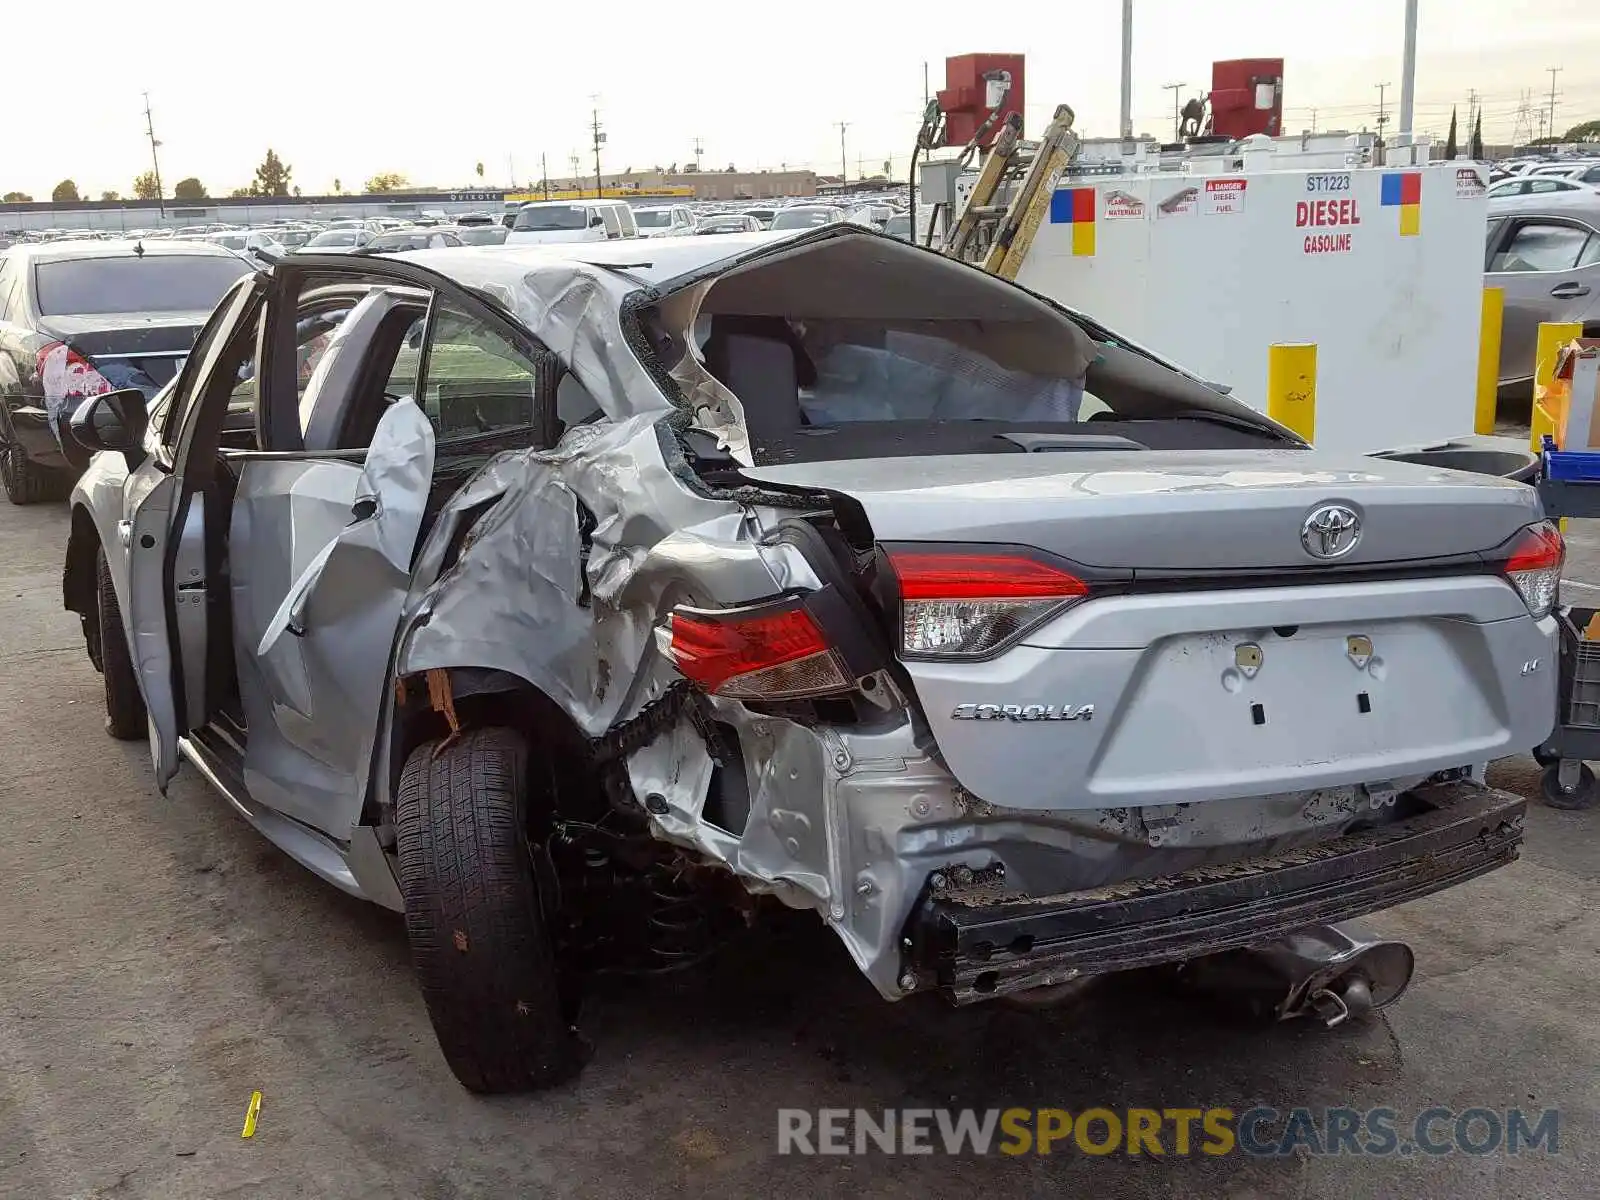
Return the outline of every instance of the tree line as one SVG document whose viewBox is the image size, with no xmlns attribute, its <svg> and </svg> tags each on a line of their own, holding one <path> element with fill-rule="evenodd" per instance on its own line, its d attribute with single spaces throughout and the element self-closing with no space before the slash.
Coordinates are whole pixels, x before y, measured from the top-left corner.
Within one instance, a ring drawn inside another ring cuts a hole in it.
<svg viewBox="0 0 1600 1200">
<path fill-rule="evenodd" d="M 258 166 L 250 183 L 233 189 L 226 194 L 232 198 L 301 196 L 301 188 L 292 183 L 292 168 L 270 147 Z M 212 193 L 199 178 L 191 176 L 179 180 L 171 186 L 170 198 L 180 201 L 202 201 L 212 197 Z M 366 193 L 404 192 L 411 186 L 405 175 L 385 171 L 366 180 Z M 146 171 L 135 177 L 131 190 L 132 198 L 149 201 L 163 199 L 163 188 L 154 171 Z M 88 200 L 92 197 L 82 193 L 72 178 L 60 180 L 52 191 L 51 200 L 57 203 L 70 203 Z M 0 201 L 11 203 L 34 203 L 34 196 L 18 191 L 9 191 L 0 196 Z M 108 190 L 100 192 L 99 201 L 114 202 L 123 198 L 117 190 Z M 342 181 L 336 178 L 333 182 L 334 194 L 343 194 Z M 481 181 L 484 171 L 481 163 L 475 169 Z"/>
</svg>

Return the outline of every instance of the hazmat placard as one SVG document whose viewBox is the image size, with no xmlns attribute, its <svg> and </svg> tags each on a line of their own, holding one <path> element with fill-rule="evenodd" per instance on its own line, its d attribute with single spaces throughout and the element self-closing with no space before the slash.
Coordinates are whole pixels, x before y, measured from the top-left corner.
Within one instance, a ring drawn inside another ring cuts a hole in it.
<svg viewBox="0 0 1600 1200">
<path fill-rule="evenodd" d="M 1206 179 L 1202 196 L 1202 212 L 1207 215 L 1231 215 L 1242 214 L 1245 210 L 1246 193 L 1248 181 L 1242 178 Z"/>
<path fill-rule="evenodd" d="M 1067 224 L 1071 226 L 1071 251 L 1074 257 L 1093 257 L 1096 248 L 1095 219 L 1097 196 L 1096 188 L 1091 187 L 1059 188 L 1052 193 L 1048 220 L 1053 224 Z"/>
<path fill-rule="evenodd" d="M 1107 220 L 1143 220 L 1146 216 L 1146 206 L 1143 200 L 1125 191 L 1112 189 L 1104 193 L 1104 215 Z"/>
<path fill-rule="evenodd" d="M 1192 186 L 1185 186 L 1156 204 L 1157 219 L 1181 217 L 1193 217 L 1199 213 L 1199 190 Z"/>
</svg>

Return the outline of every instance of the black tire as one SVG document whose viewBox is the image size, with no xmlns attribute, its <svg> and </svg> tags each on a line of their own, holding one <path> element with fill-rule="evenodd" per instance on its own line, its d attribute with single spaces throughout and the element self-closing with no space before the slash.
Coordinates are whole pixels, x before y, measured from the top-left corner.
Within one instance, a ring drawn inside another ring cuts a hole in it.
<svg viewBox="0 0 1600 1200">
<path fill-rule="evenodd" d="M 21 444 L 9 443 L 0 449 L 0 480 L 11 503 L 18 505 L 26 505 L 63 498 L 65 491 L 60 476 L 30 460 Z"/>
<path fill-rule="evenodd" d="M 105 727 L 112 737 L 121 740 L 141 739 L 147 736 L 148 728 L 146 709 L 133 665 L 119 606 L 103 547 L 97 549 L 96 573 L 98 640 L 106 710 Z"/>
<path fill-rule="evenodd" d="M 1559 780 L 1559 765 L 1553 765 L 1545 769 L 1540 778 L 1541 793 L 1546 804 L 1553 808 L 1565 810 L 1585 810 L 1593 807 L 1600 798 L 1600 790 L 1596 786 L 1596 777 L 1588 764 L 1580 766 L 1580 774 L 1577 786 L 1571 791 L 1562 790 Z"/>
<path fill-rule="evenodd" d="M 529 753 L 525 739 L 512 729 L 491 726 L 469 732 L 441 749 L 436 741 L 417 747 L 404 766 L 397 795 L 396 818 L 399 877 L 412 956 L 432 1023 L 447 1063 L 460 1083 L 474 1092 L 499 1093 L 545 1088 L 571 1077 L 582 1065 L 581 1041 L 563 1014 L 561 980 L 526 833 L 529 806 L 550 797 L 529 795 Z"/>
</svg>

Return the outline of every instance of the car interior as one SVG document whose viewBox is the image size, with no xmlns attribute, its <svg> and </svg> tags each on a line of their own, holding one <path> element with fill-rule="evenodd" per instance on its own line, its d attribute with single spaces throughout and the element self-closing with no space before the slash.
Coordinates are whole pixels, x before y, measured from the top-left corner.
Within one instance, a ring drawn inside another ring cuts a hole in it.
<svg viewBox="0 0 1600 1200">
<path fill-rule="evenodd" d="M 839 243 L 822 242 L 730 273 L 712 284 L 697 309 L 699 366 L 741 400 L 755 465 L 931 453 L 1010 453 L 1076 450 L 1225 448 L 1293 443 L 1242 404 L 1092 326 L 964 266 L 911 247 L 886 244 L 874 258 L 841 252 Z M 700 467 L 717 471 L 730 465 L 711 456 Z"/>
</svg>

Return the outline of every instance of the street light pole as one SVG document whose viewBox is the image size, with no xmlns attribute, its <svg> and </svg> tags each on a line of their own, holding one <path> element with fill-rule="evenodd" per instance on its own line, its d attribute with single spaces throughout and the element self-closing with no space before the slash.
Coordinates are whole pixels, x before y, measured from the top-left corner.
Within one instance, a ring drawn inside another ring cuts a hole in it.
<svg viewBox="0 0 1600 1200">
<path fill-rule="evenodd" d="M 849 123 L 841 121 L 838 125 L 840 136 L 841 168 L 841 192 L 847 181 L 846 131 Z"/>
<path fill-rule="evenodd" d="M 600 152 L 605 140 L 605 134 L 601 129 L 598 117 L 598 108 L 593 110 L 592 123 L 593 147 L 596 184 L 596 199 L 602 198 L 603 190 Z"/>
</svg>

